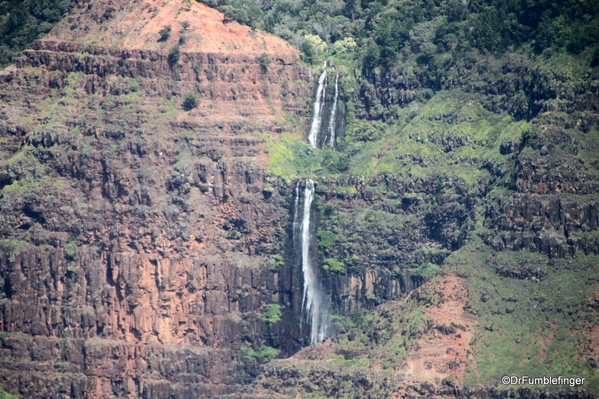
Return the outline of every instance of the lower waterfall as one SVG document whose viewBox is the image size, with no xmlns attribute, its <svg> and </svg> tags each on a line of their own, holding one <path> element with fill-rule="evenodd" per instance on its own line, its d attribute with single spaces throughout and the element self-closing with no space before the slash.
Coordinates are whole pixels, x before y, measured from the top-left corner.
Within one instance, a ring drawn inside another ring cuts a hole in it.
<svg viewBox="0 0 599 399">
<path fill-rule="evenodd" d="M 318 277 L 318 273 L 311 260 L 310 250 L 312 238 L 311 227 L 311 208 L 314 197 L 314 182 L 306 178 L 305 183 L 303 209 L 301 215 L 301 227 L 299 224 L 299 201 L 297 201 L 299 194 L 299 181 L 296 187 L 296 200 L 294 203 L 294 222 L 293 229 L 294 241 L 299 244 L 303 277 L 304 282 L 303 289 L 302 309 L 303 315 L 310 326 L 310 344 L 315 344 L 324 340 L 328 335 L 330 328 L 328 310 L 329 305 L 327 296 L 324 293 Z"/>
</svg>

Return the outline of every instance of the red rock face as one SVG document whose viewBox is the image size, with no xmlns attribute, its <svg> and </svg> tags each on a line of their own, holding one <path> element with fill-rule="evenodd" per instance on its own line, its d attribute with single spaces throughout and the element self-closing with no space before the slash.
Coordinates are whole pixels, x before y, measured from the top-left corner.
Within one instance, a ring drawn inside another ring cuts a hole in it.
<svg viewBox="0 0 599 399">
<path fill-rule="evenodd" d="M 263 304 L 278 303 L 291 295 L 292 277 L 283 278 L 269 268 L 269 258 L 278 251 L 277 226 L 287 226 L 289 215 L 285 198 L 265 188 L 267 155 L 263 140 L 285 130 L 299 130 L 284 115 L 301 116 L 306 108 L 307 79 L 296 51 L 284 42 L 235 23 L 223 23 L 223 15 L 196 3 L 188 10 L 178 2 L 85 1 L 45 39 L 38 42 L 10 67 L 0 73 L 0 184 L 2 188 L 0 234 L 0 321 L 2 357 L 0 364 L 0 382 L 6 389 L 23 397 L 103 397 L 186 398 L 209 397 L 232 392 L 249 370 L 240 351 L 242 344 L 273 345 L 292 338 L 293 333 L 280 331 L 260 318 Z M 199 105 L 188 112 L 182 109 L 183 96 L 189 92 L 198 97 Z M 188 36 L 175 63 L 168 54 L 182 35 Z M 174 31 L 167 42 L 159 42 L 158 30 L 170 23 Z M 178 21 L 189 20 L 191 28 L 180 32 Z"/>
</svg>

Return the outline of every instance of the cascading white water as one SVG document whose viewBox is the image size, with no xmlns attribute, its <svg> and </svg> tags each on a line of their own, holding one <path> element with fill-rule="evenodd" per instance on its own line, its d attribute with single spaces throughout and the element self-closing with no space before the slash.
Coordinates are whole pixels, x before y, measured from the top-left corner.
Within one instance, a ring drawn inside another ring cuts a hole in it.
<svg viewBox="0 0 599 399">
<path fill-rule="evenodd" d="M 328 309 L 328 303 L 319 283 L 316 271 L 312 264 L 310 256 L 311 228 L 310 223 L 311 206 L 314 198 L 314 182 L 307 178 L 304 193 L 304 200 L 302 216 L 301 235 L 301 255 L 302 269 L 304 280 L 304 285 L 302 305 L 306 319 L 310 322 L 310 343 L 315 344 L 325 339 L 329 330 Z"/>
<path fill-rule="evenodd" d="M 314 148 L 318 148 L 318 135 L 320 131 L 322 123 L 322 112 L 324 107 L 326 91 L 325 92 L 327 75 L 326 66 L 326 61 L 323 67 L 324 69 L 318 81 L 318 86 L 315 100 L 313 108 L 313 114 L 311 126 L 310 131 L 308 137 L 309 144 Z"/>
<path fill-rule="evenodd" d="M 337 72 L 335 78 L 334 99 L 333 104 L 331 110 L 328 129 L 329 133 L 330 145 L 332 149 L 334 149 L 335 143 L 336 114 L 338 97 L 338 84 L 339 72 Z"/>
</svg>

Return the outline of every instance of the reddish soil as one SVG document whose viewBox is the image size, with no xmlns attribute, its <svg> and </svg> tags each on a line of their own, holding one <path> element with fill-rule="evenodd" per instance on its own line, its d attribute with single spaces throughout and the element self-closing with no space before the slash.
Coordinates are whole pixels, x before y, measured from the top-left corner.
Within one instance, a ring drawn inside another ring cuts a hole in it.
<svg viewBox="0 0 599 399">
<path fill-rule="evenodd" d="M 112 6 L 108 5 L 109 1 L 103 0 L 100 7 L 90 7 L 90 12 L 83 18 L 78 18 L 72 21 L 66 19 L 43 40 L 57 40 L 119 48 L 151 50 L 168 52 L 179 40 L 182 35 L 186 37 L 185 43 L 182 47 L 182 51 L 193 52 L 215 52 L 233 54 L 257 54 L 266 53 L 279 55 L 297 52 L 288 43 L 276 37 L 226 19 L 223 14 L 193 0 L 190 8 L 180 0 L 113 1 Z M 172 26 L 172 34 L 167 41 L 159 41 L 160 37 L 159 31 L 166 25 Z M 188 29 L 183 29 L 180 24 L 186 20 L 190 25 Z"/>
<path fill-rule="evenodd" d="M 441 284 L 437 286 L 437 296 L 440 300 L 438 305 L 434 305 L 429 308 L 425 315 L 433 319 L 436 326 L 442 325 L 449 326 L 453 323 L 458 326 L 455 333 L 445 335 L 435 328 L 426 333 L 418 342 L 419 349 L 407 357 L 401 368 L 409 379 L 421 382 L 426 381 L 438 384 L 446 377 L 453 375 L 455 382 L 459 383 L 463 381 L 465 369 L 472 358 L 469 348 L 473 335 L 473 331 L 476 321 L 465 314 L 464 309 L 467 299 L 467 293 L 466 280 L 455 275 L 451 274 L 446 276 Z"/>
</svg>

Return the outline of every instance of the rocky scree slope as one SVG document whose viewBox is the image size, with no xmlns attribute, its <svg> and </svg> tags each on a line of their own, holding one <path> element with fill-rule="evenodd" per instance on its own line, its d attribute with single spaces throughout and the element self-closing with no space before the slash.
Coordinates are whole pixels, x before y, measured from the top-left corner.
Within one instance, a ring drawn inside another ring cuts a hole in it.
<svg viewBox="0 0 599 399">
<path fill-rule="evenodd" d="M 45 38 L 36 42 L 0 74 L 0 221 L 1 341 L 0 382 L 6 390 L 23 397 L 93 397 L 198 398 L 230 392 L 257 367 L 240 352 L 241 346 L 274 346 L 291 348 L 298 343 L 282 343 L 283 336 L 292 341 L 294 333 L 264 320 L 265 304 L 278 303 L 292 294 L 292 285 L 269 267 L 269 259 L 279 245 L 277 225 L 288 223 L 286 203 L 264 186 L 268 158 L 263 140 L 293 126 L 293 118 L 303 116 L 309 94 L 306 75 L 296 51 L 281 40 L 224 19 L 223 15 L 200 4 L 187 5 L 178 1 L 105 1 L 77 1 L 74 10 Z M 188 93 L 197 98 L 199 105 L 186 112 L 181 104 Z M 165 39 L 158 31 L 171 24 L 171 34 Z"/>
</svg>

